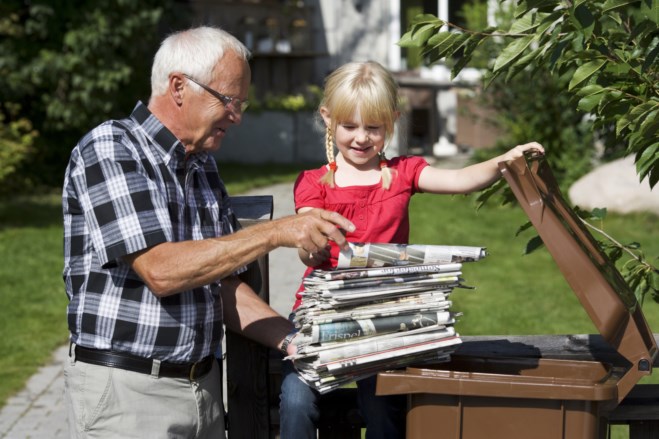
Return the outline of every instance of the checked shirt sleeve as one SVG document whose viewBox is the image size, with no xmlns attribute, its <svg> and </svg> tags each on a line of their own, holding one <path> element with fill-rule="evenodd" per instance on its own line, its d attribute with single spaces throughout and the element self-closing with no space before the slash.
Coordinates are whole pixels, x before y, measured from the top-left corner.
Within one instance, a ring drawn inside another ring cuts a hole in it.
<svg viewBox="0 0 659 439">
<path fill-rule="evenodd" d="M 167 204 L 157 189 L 157 182 L 151 177 L 155 174 L 142 164 L 147 162 L 141 158 L 126 134 L 117 123 L 103 125 L 92 132 L 89 141 L 80 148 L 75 167 L 72 171 L 71 178 L 77 194 L 87 231 L 100 263 L 105 267 L 115 265 L 118 258 L 172 239 L 172 233 Z"/>
</svg>

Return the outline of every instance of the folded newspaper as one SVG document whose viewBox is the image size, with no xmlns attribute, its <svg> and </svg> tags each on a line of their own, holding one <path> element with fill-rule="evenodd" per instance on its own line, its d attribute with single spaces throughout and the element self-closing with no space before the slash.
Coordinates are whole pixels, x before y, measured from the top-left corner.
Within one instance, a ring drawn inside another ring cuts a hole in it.
<svg viewBox="0 0 659 439">
<path fill-rule="evenodd" d="M 462 246 L 430 245 L 389 244 L 377 243 L 350 243 L 350 249 L 340 252 L 337 268 L 393 266 L 416 264 L 434 264 L 472 262 L 478 261 L 487 255 L 485 247 Z"/>
<path fill-rule="evenodd" d="M 352 256 L 345 252 L 342 267 L 335 270 L 314 270 L 304 279 L 301 303 L 292 316 L 300 335 L 296 340 L 298 352 L 286 358 L 293 360 L 301 379 L 321 393 L 326 393 L 350 382 L 364 378 L 384 370 L 430 361 L 435 362 L 447 361 L 455 348 L 461 341 L 453 326 L 460 314 L 452 311 L 449 297 L 455 287 L 465 288 L 461 276 L 462 262 L 477 261 L 486 256 L 485 248 L 478 247 L 440 246 L 360 243 L 351 245 Z"/>
</svg>

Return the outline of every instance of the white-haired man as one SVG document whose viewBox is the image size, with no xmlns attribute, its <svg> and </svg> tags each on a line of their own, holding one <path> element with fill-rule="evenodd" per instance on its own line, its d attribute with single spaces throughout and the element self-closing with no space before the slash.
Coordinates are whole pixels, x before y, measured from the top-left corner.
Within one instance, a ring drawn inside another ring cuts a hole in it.
<svg viewBox="0 0 659 439">
<path fill-rule="evenodd" d="M 210 152 L 219 147 L 229 127 L 239 124 L 246 108 L 250 74 L 247 49 L 230 34 L 214 27 L 198 27 L 167 36 L 155 56 L 152 71 L 152 93 L 148 107 L 139 101 L 129 118 L 108 121 L 91 130 L 74 148 L 66 172 L 63 191 L 64 231 L 64 280 L 69 301 L 68 312 L 71 348 L 64 375 L 71 437 L 196 437 L 225 437 L 218 368 L 214 356 L 223 335 L 223 325 L 267 346 L 294 353 L 291 323 L 268 306 L 237 276 L 245 265 L 279 246 L 296 247 L 312 253 L 324 248 L 330 238 L 341 245 L 347 245 L 339 229 L 354 230 L 354 226 L 340 215 L 322 210 L 284 218 L 239 231 L 229 199 Z"/>
</svg>

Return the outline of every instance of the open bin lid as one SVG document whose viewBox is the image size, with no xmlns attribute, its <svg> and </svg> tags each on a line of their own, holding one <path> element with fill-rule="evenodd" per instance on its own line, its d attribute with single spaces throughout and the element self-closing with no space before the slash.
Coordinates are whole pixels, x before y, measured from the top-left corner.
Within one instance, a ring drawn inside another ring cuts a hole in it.
<svg viewBox="0 0 659 439">
<path fill-rule="evenodd" d="M 565 201 L 546 159 L 540 155 L 527 159 L 524 156 L 512 161 L 498 163 L 504 177 L 573 291 L 605 340 L 630 362 L 631 366 L 618 382 L 618 401 L 622 400 L 641 377 L 650 373 L 654 359 L 657 354 L 657 345 L 635 296 L 615 266 L 600 248 L 586 227 Z"/>
</svg>

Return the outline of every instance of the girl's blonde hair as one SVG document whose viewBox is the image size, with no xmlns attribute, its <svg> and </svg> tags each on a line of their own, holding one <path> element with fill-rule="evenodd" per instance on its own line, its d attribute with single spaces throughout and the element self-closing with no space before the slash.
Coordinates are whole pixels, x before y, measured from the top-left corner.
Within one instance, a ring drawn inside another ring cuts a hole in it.
<svg viewBox="0 0 659 439">
<path fill-rule="evenodd" d="M 320 182 L 334 187 L 334 174 L 336 170 L 336 165 L 334 153 L 334 134 L 337 124 L 350 120 L 354 113 L 358 109 L 364 124 L 383 125 L 385 130 L 385 146 L 380 154 L 380 166 L 382 170 L 382 185 L 383 189 L 389 189 L 393 178 L 392 170 L 387 167 L 384 152 L 388 142 L 393 137 L 395 124 L 398 114 L 398 86 L 392 74 L 379 63 L 372 61 L 347 63 L 337 69 L 326 78 L 323 97 L 319 109 L 324 107 L 328 110 L 331 122 L 326 128 L 325 139 L 326 154 L 329 165 L 329 171 L 321 178 Z"/>
</svg>

